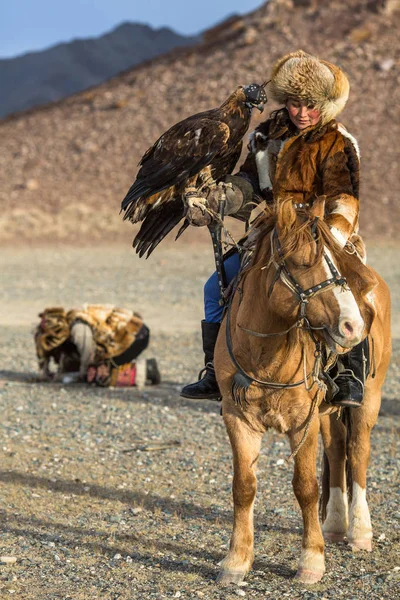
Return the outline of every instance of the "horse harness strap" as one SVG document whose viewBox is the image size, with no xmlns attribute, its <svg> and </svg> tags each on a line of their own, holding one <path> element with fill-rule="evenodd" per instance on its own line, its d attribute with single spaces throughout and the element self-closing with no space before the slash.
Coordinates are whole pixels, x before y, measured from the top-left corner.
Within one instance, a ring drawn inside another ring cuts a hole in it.
<svg viewBox="0 0 400 600">
<path fill-rule="evenodd" d="M 230 357 L 233 363 L 237 369 L 237 373 L 234 377 L 239 374 L 241 383 L 246 383 L 246 389 L 253 383 L 274 389 L 291 389 L 307 383 L 307 380 L 314 374 L 314 368 L 312 373 L 306 374 L 304 378 L 296 382 L 288 383 L 265 381 L 250 376 L 241 366 L 237 360 L 233 352 L 232 339 L 230 326 L 231 316 L 231 308 L 234 295 L 233 293 L 229 300 L 226 319 L 227 319 L 226 326 L 226 342 Z M 320 350 L 318 346 L 318 352 L 314 353 L 317 361 L 320 356 Z M 264 337 L 266 337 L 270 334 L 260 334 Z"/>
<path fill-rule="evenodd" d="M 306 308 L 309 298 L 313 297 L 333 287 L 338 285 L 344 288 L 348 285 L 345 277 L 341 275 L 326 252 L 323 253 L 324 257 L 331 272 L 332 277 L 314 286 L 304 290 L 290 272 L 286 265 L 282 248 L 275 229 L 271 237 L 271 259 L 269 264 L 275 265 L 276 272 L 268 291 L 268 296 L 271 295 L 274 287 L 279 278 L 293 293 L 299 300 L 300 307 L 298 320 L 288 329 L 281 332 L 264 334 L 245 328 L 240 325 L 238 327 L 251 335 L 262 338 L 269 337 L 274 337 L 287 334 L 294 328 L 304 328 L 308 330 L 321 330 L 325 327 L 312 327 L 306 316 Z M 273 258 L 274 254 L 274 240 L 280 259 L 279 263 Z"/>
<path fill-rule="evenodd" d="M 299 299 L 302 303 L 306 303 L 308 299 L 330 288 L 338 285 L 342 287 L 347 286 L 347 281 L 345 277 L 340 274 L 326 251 L 322 252 L 332 276 L 320 283 L 305 290 L 302 287 L 292 275 L 286 265 L 282 248 L 276 230 L 274 230 L 271 240 L 271 251 L 272 261 L 277 271 L 278 275 L 273 280 L 274 285 L 279 277 Z M 280 259 L 278 264 L 273 258 L 273 246 L 274 241 Z M 271 287 L 269 292 L 272 293 Z"/>
<path fill-rule="evenodd" d="M 214 219 L 208 227 L 212 239 L 213 249 L 220 294 L 219 304 L 222 306 L 226 304 L 225 295 L 227 284 L 227 279 L 223 261 L 223 256 L 221 238 L 221 229 L 224 217 L 225 201 L 226 203 L 224 196 L 220 201 L 218 211 L 219 220 L 215 221 Z"/>
<path fill-rule="evenodd" d="M 292 383 L 286 383 L 260 380 L 249 375 L 241 366 L 234 355 L 232 343 L 231 328 L 231 309 L 234 293 L 230 297 L 227 309 L 226 340 L 228 351 L 231 359 L 237 370 L 233 378 L 232 391 L 234 401 L 242 407 L 244 403 L 248 404 L 246 397 L 246 391 L 253 383 L 273 389 L 292 389 L 304 384 L 308 392 L 316 382 L 320 391 L 325 385 L 320 376 L 322 359 L 321 344 L 313 334 L 313 330 L 321 330 L 325 327 L 315 327 L 311 325 L 306 316 L 306 307 L 310 298 L 335 286 L 340 286 L 344 288 L 347 284 L 346 278 L 341 275 L 326 251 L 323 254 L 332 276 L 319 284 L 304 290 L 287 268 L 282 248 L 276 230 L 271 234 L 271 260 L 269 264 L 273 264 L 277 270 L 267 295 L 271 295 L 273 287 L 280 277 L 283 281 L 299 300 L 299 316 L 296 322 L 286 330 L 275 333 L 260 333 L 238 325 L 240 329 L 251 335 L 262 338 L 266 338 L 285 335 L 295 328 L 307 329 L 315 345 L 314 356 L 315 360 L 312 372 L 307 375 L 305 365 L 305 354 L 304 358 L 304 378 Z M 274 258 L 274 241 L 280 259 L 279 264 Z M 314 234 L 317 222 L 317 218 L 312 225 L 312 233 Z M 312 376 L 312 383 L 308 387 L 308 380 Z"/>
</svg>

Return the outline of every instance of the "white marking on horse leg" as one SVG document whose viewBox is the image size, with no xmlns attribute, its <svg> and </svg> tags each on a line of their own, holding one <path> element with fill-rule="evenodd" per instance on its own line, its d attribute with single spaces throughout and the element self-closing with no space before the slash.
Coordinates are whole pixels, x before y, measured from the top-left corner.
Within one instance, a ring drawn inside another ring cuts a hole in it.
<svg viewBox="0 0 400 600">
<path fill-rule="evenodd" d="M 353 482 L 353 496 L 350 508 L 350 522 L 348 536 L 349 542 L 352 546 L 354 550 L 362 550 L 372 551 L 372 529 L 369 510 L 366 498 L 366 489 Z"/>
<path fill-rule="evenodd" d="M 327 506 L 327 516 L 322 527 L 324 537 L 332 541 L 341 541 L 346 533 L 348 528 L 348 508 L 347 493 L 342 491 L 340 487 L 331 487 L 330 490 L 329 500 Z"/>
<path fill-rule="evenodd" d="M 299 566 L 305 569 L 315 571 L 325 571 L 324 554 L 313 550 L 307 549 L 302 548 Z"/>
<path fill-rule="evenodd" d="M 302 550 L 298 570 L 295 577 L 302 582 L 308 584 L 316 583 L 321 580 L 325 570 L 324 554 L 313 550 L 301 548 Z"/>
</svg>

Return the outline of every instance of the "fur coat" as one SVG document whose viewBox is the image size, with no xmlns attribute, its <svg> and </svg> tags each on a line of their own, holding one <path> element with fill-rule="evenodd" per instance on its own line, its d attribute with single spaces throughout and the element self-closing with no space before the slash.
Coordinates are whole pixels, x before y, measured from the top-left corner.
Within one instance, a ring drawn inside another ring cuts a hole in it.
<svg viewBox="0 0 400 600">
<path fill-rule="evenodd" d="M 339 243 L 342 247 L 349 238 L 358 231 L 359 201 L 359 154 L 357 142 L 342 125 L 333 120 L 322 126 L 310 127 L 299 132 L 291 122 L 285 108 L 272 114 L 268 120 L 260 124 L 250 136 L 249 153 L 238 174 L 250 183 L 255 196 L 251 200 L 264 200 L 268 203 L 277 202 L 290 197 L 296 205 L 309 204 L 318 196 L 326 195 L 326 220 Z"/>
<path fill-rule="evenodd" d="M 44 374 L 48 373 L 51 357 L 58 364 L 63 352 L 69 354 L 74 353 L 74 348 L 70 341 L 71 326 L 78 321 L 88 324 L 92 330 L 95 347 L 95 360 L 99 361 L 108 358 L 118 356 L 133 344 L 139 331 L 144 324 L 141 316 L 129 310 L 119 308 L 109 305 L 85 304 L 82 309 L 66 311 L 63 307 L 46 308 L 39 316 L 41 320 L 34 332 L 34 337 L 40 372 Z"/>
</svg>

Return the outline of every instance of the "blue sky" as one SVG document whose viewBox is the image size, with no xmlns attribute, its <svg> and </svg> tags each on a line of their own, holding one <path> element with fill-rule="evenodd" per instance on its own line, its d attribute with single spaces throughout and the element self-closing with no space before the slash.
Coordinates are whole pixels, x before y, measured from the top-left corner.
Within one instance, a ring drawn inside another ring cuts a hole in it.
<svg viewBox="0 0 400 600">
<path fill-rule="evenodd" d="M 182 34 L 195 34 L 234 13 L 245 14 L 264 4 L 262 0 L 108 0 L 2 0 L 0 10 L 0 58 L 14 56 L 30 51 L 41 50 L 60 42 L 69 41 L 75 38 L 96 37 L 112 29 L 123 21 L 146 23 L 154 27 L 168 26 Z"/>
</svg>

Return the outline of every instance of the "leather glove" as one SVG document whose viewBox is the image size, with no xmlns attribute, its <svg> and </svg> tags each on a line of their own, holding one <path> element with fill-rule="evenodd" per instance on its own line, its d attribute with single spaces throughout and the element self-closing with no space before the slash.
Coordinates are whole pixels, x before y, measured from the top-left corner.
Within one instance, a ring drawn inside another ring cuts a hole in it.
<svg viewBox="0 0 400 600">
<path fill-rule="evenodd" d="M 243 202 L 243 193 L 238 187 L 231 183 L 226 183 L 221 181 L 214 187 L 210 189 L 204 194 L 187 195 L 186 200 L 188 207 L 186 217 L 193 226 L 202 226 L 209 225 L 213 218 L 212 213 L 218 213 L 219 205 L 222 198 L 225 197 L 224 215 L 235 214 L 240 208 Z"/>
<path fill-rule="evenodd" d="M 212 219 L 211 214 L 207 210 L 207 197 L 205 193 L 198 192 L 198 193 L 185 194 L 185 200 L 187 207 L 187 211 L 185 217 L 189 221 L 191 225 L 199 227 L 209 225 Z"/>
</svg>

